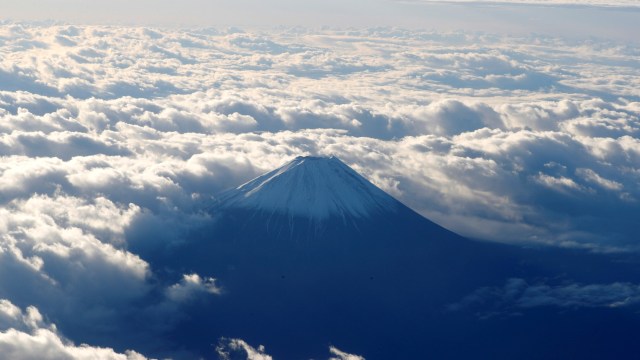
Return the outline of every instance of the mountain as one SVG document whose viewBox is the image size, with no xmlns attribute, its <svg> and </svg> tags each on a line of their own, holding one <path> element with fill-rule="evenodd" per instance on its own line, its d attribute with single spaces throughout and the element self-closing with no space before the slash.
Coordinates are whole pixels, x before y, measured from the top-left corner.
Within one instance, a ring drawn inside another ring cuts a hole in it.
<svg viewBox="0 0 640 360">
<path fill-rule="evenodd" d="M 167 334 L 166 343 L 179 344 L 184 349 L 204 358 L 214 358 L 212 344 L 218 337 L 241 338 L 252 344 L 263 344 L 275 359 L 324 358 L 329 345 L 373 359 L 462 359 L 477 358 L 510 359 L 568 358 L 597 359 L 612 355 L 612 346 L 627 354 L 640 348 L 628 334 L 640 324 L 638 316 L 623 308 L 577 308 L 570 311 L 549 306 L 525 310 L 508 305 L 509 298 L 493 300 L 481 315 L 471 307 L 451 311 L 452 306 L 485 288 L 485 296 L 492 296 L 513 279 L 521 279 L 532 284 L 550 279 L 576 283 L 612 283 L 640 278 L 639 263 L 587 252 L 564 249 L 529 249 L 466 239 L 424 218 L 375 186 L 337 158 L 298 157 L 279 168 L 221 194 L 209 210 L 212 220 L 208 227 L 194 230 L 185 242 L 160 253 L 138 252 L 157 269 L 167 269 L 163 281 L 174 284 L 178 275 L 192 272 L 217 279 L 223 293 L 206 303 L 193 303 L 186 308 L 187 316 Z"/>
<path fill-rule="evenodd" d="M 317 252 L 323 249 L 327 251 L 350 248 L 354 250 L 358 243 L 368 247 L 383 246 L 403 246 L 409 243 L 416 231 L 421 234 L 419 242 L 430 239 L 434 241 L 461 241 L 461 237 L 424 218 L 371 183 L 336 157 L 298 157 L 284 165 L 220 195 L 218 201 L 210 210 L 222 226 L 217 226 L 214 232 L 224 239 L 232 239 L 236 244 L 248 242 L 252 245 L 244 251 L 263 251 L 280 247 L 287 253 L 293 248 Z M 359 249 L 366 252 L 371 250 Z"/>
<path fill-rule="evenodd" d="M 336 157 L 325 158 L 324 157 L 298 157 L 279 168 L 256 178 L 222 195 L 221 200 L 222 208 L 244 208 L 293 217 L 302 217 L 319 221 L 332 217 L 337 217 L 347 221 L 353 218 L 359 218 L 396 211 L 402 204 L 372 184 Z"/>
</svg>

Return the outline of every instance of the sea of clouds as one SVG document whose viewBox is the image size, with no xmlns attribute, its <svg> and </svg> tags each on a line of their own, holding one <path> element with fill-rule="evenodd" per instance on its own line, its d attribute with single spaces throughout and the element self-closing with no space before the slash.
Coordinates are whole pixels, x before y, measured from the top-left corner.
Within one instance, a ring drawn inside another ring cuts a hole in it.
<svg viewBox="0 0 640 360">
<path fill-rule="evenodd" d="M 413 209 L 454 231 L 473 238 L 520 244 L 584 248 L 600 252 L 637 252 L 637 218 L 640 207 L 640 52 L 639 48 L 601 39 L 577 41 L 542 36 L 514 37 L 480 33 L 417 31 L 389 28 L 335 30 L 292 28 L 245 31 L 238 29 L 159 29 L 113 26 L 76 26 L 3 22 L 0 26 L 0 294 L 0 351 L 16 359 L 31 358 L 25 351 L 51 346 L 51 359 L 76 359 L 93 350 L 99 359 L 142 359 L 137 352 L 118 353 L 110 348 L 124 346 L 109 337 L 126 323 L 132 332 L 119 336 L 130 341 L 135 329 L 152 326 L 160 333 L 181 317 L 181 307 L 200 298 L 214 297 L 225 291 L 213 279 L 190 273 L 176 274 L 174 281 L 163 283 L 135 250 L 171 246 L 187 241 L 191 230 L 208 222 L 207 206 L 220 191 L 236 186 L 299 155 L 334 155 Z M 259 359 L 271 358 L 261 348 L 254 348 L 239 339 L 227 339 L 216 348 L 221 358 L 237 350 Z M 62 335 L 59 328 L 71 334 L 92 332 L 97 347 L 76 345 Z M 568 303 L 574 301 L 564 288 L 542 287 L 536 289 Z M 333 347 L 330 354 L 337 359 L 358 359 Z M 139 343 L 152 343 L 155 334 L 137 333 Z M 530 304 L 528 293 L 514 300 L 514 307 Z M 591 291 L 586 285 L 568 290 Z M 506 286 L 522 286 L 515 280 Z"/>
</svg>

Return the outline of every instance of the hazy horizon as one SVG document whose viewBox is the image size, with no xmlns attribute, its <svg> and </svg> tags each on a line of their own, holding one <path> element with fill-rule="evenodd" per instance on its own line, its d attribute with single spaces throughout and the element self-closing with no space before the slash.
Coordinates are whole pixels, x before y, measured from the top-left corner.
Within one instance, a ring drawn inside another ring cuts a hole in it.
<svg viewBox="0 0 640 360">
<path fill-rule="evenodd" d="M 300 1 L 280 0 L 267 2 L 254 0 L 230 1 L 215 1 L 189 0 L 178 3 L 169 0 L 105 1 L 96 1 L 89 4 L 79 0 L 6 0 L 0 7 L 4 18 L 16 21 L 52 21 L 83 25 L 113 25 L 175 27 L 218 27 L 237 26 L 251 28 L 282 26 L 323 27 L 361 27 L 393 26 L 417 29 L 480 31 L 520 35 L 532 33 L 579 38 L 593 37 L 636 42 L 637 38 L 634 34 L 640 31 L 640 25 L 637 19 L 640 14 L 640 7 L 628 6 L 624 1 L 620 7 L 604 6 L 593 3 L 576 1 L 574 5 L 554 5 L 553 1 L 533 3 L 467 1 L 461 2 L 373 0 L 365 1 Z"/>
</svg>

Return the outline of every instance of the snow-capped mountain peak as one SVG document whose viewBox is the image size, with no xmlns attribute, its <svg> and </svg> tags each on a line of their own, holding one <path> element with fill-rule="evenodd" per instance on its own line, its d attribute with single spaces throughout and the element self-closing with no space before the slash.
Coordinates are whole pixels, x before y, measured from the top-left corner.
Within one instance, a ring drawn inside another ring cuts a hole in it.
<svg viewBox="0 0 640 360">
<path fill-rule="evenodd" d="M 298 157 L 279 168 L 267 173 L 223 194 L 220 199 L 223 207 L 252 209 L 272 213 L 280 213 L 294 216 L 321 219 L 333 216 L 342 217 L 364 217 L 377 213 L 394 211 L 400 206 L 399 202 L 371 183 L 337 158 L 333 157 L 308 157 Z"/>
</svg>

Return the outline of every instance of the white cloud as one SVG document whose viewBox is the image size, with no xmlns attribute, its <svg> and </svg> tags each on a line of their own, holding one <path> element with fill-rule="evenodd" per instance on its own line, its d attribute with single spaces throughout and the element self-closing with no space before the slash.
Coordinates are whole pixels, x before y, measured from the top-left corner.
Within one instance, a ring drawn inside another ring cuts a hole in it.
<svg viewBox="0 0 640 360">
<path fill-rule="evenodd" d="M 124 353 L 118 353 L 110 348 L 94 347 L 84 344 L 77 346 L 60 335 L 55 325 L 45 323 L 38 309 L 32 306 L 26 308 L 24 312 L 19 308 L 6 299 L 0 299 L 0 352 L 6 359 L 25 360 L 85 360 L 89 359 L 102 360 L 144 360 L 148 358 L 130 349 Z"/>
<path fill-rule="evenodd" d="M 179 282 L 167 288 L 166 294 L 169 299 L 176 302 L 183 302 L 188 301 L 200 294 L 220 294 L 223 290 L 216 285 L 216 280 L 210 277 L 202 278 L 197 274 L 185 274 Z"/>
<path fill-rule="evenodd" d="M 222 338 L 219 341 L 216 351 L 221 360 L 241 359 L 246 360 L 273 360 L 273 357 L 269 355 L 265 352 L 265 347 L 261 345 L 255 348 L 250 345 L 245 341 L 241 339 L 232 339 Z M 328 360 L 364 360 L 365 358 L 361 356 L 347 353 L 331 345 L 328 350 L 331 356 Z"/>
<path fill-rule="evenodd" d="M 100 329 L 109 329 L 119 321 L 113 311 L 129 307 L 129 303 L 146 295 L 151 288 L 149 265 L 138 256 L 125 249 L 124 228 L 136 215 L 139 209 L 133 206 L 127 208 L 119 207 L 103 197 L 92 201 L 61 195 L 52 196 L 35 195 L 27 200 L 13 200 L 0 210 L 2 235 L 0 246 L 0 295 L 22 302 L 28 301 L 49 313 L 67 319 L 66 326 L 78 329 L 95 328 L 93 321 L 101 323 Z M 82 319 L 76 316 L 76 312 L 82 313 Z"/>
<path fill-rule="evenodd" d="M 596 184 L 606 189 L 614 191 L 618 191 L 623 189 L 623 185 L 618 182 L 604 178 L 591 169 L 577 169 L 576 172 L 579 175 L 583 177 L 588 181 Z"/>
<path fill-rule="evenodd" d="M 218 346 L 216 348 L 216 352 L 221 360 L 241 359 L 250 360 L 272 360 L 273 358 L 269 355 L 265 353 L 265 348 L 261 345 L 256 348 L 253 347 L 241 339 L 226 339 L 222 338 L 219 342 Z"/>
<path fill-rule="evenodd" d="M 361 356 L 347 353 L 338 349 L 335 347 L 331 346 L 330 349 L 330 353 L 334 356 L 330 358 L 328 359 L 330 360 L 365 360 L 365 358 Z"/>
</svg>

